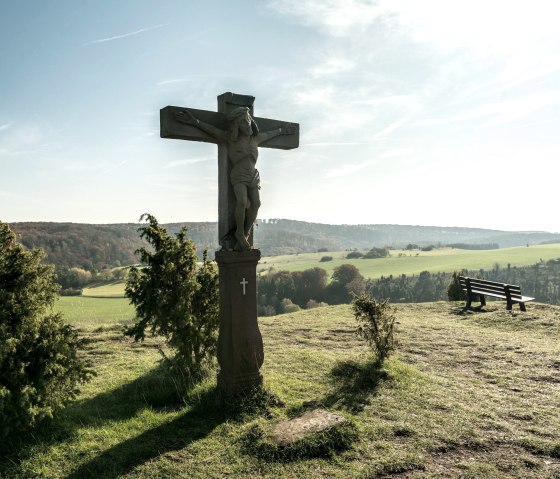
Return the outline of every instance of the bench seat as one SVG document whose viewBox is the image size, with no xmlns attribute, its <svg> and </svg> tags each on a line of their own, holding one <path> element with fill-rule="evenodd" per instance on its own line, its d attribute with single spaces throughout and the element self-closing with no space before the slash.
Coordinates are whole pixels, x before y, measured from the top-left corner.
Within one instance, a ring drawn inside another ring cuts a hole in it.
<svg viewBox="0 0 560 479">
<path fill-rule="evenodd" d="M 460 276 L 459 281 L 462 289 L 467 292 L 467 299 L 466 308 L 470 308 L 472 302 L 477 296 L 482 306 L 486 305 L 485 296 L 490 296 L 505 300 L 507 303 L 506 309 L 511 310 L 513 304 L 519 304 L 521 310 L 526 311 L 525 303 L 534 300 L 535 298 L 521 295 L 520 286 L 501 283 L 475 278 Z"/>
</svg>

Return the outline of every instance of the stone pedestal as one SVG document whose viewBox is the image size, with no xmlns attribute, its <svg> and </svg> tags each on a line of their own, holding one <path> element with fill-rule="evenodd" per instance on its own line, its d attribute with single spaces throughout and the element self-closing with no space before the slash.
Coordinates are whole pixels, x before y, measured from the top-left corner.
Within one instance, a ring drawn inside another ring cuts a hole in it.
<svg viewBox="0 0 560 479">
<path fill-rule="evenodd" d="M 264 359 L 263 343 L 257 320 L 256 283 L 256 267 L 261 255 L 259 250 L 256 249 L 244 252 L 217 251 L 215 256 L 219 269 L 220 307 L 220 324 L 218 346 L 218 360 L 220 368 L 218 376 L 218 387 L 228 395 L 238 394 L 262 384 L 262 376 L 259 371 Z"/>
</svg>

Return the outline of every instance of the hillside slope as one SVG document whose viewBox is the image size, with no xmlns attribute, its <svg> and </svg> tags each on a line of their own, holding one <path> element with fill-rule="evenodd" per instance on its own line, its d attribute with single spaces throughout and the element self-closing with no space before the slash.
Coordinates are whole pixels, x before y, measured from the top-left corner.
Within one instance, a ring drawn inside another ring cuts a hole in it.
<svg viewBox="0 0 560 479">
<path fill-rule="evenodd" d="M 560 242 L 560 235 L 544 232 L 507 232 L 482 229 L 392 225 L 333 225 L 275 219 L 260 221 L 255 229 L 255 244 L 265 256 L 311 252 L 324 248 L 330 251 L 356 249 L 368 249 L 374 246 L 387 246 L 403 247 L 409 243 L 424 244 L 451 244 L 455 243 L 482 244 L 494 243 L 504 247 L 556 241 Z M 79 266 L 90 270 L 136 263 L 138 259 L 134 252 L 143 244 L 138 235 L 138 224 L 110 224 L 100 225 L 68 223 L 33 222 L 29 223 L 14 223 L 10 225 L 26 247 L 41 247 L 47 252 L 48 261 L 60 268 Z M 191 237 L 201 255 L 204 248 L 208 247 L 211 254 L 218 248 L 218 228 L 215 222 L 188 222 L 165 224 L 171 233 L 175 233 L 183 226 L 187 226 Z"/>
<path fill-rule="evenodd" d="M 349 306 L 327 307 L 259 320 L 265 347 L 264 377 L 266 386 L 282 403 L 264 412 L 232 418 L 216 405 L 215 373 L 183 401 L 176 398 L 176 383 L 167 379 L 159 365 L 158 337 L 141 345 L 122 338 L 121 326 L 84 317 L 72 316 L 88 339 L 88 357 L 93 360 L 98 374 L 73 405 L 50 426 L 36 432 L 32 437 L 0 450 L 0 477 L 22 479 L 31 477 L 164 479 L 225 477 L 246 478 L 376 478 L 439 479 L 443 478 L 556 479 L 560 474 L 560 417 L 558 413 L 558 385 L 560 381 L 560 308 L 531 303 L 526 313 L 506 311 L 503 303 L 489 303 L 485 311 L 463 312 L 459 303 L 399 304 L 397 311 L 397 353 L 379 370 L 354 334 L 355 323 Z M 350 449 L 330 457 L 306 458 L 284 461 L 258 457 L 255 451 L 244 446 L 253 427 L 286 418 L 317 405 L 347 416 L 356 424 L 357 436 Z M 68 301 L 116 301 L 85 298 L 62 298 Z"/>
</svg>

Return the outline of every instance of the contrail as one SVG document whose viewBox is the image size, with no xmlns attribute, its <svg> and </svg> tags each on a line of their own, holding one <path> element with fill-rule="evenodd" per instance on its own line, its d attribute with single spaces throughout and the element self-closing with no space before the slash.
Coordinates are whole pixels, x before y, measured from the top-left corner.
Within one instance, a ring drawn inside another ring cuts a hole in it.
<svg viewBox="0 0 560 479">
<path fill-rule="evenodd" d="M 155 29 L 160 28 L 167 24 L 159 24 L 154 26 L 148 27 L 135 31 L 127 33 L 120 35 L 110 37 L 91 41 L 83 44 L 83 45 L 87 45 L 101 43 L 110 41 L 131 36 Z"/>
</svg>

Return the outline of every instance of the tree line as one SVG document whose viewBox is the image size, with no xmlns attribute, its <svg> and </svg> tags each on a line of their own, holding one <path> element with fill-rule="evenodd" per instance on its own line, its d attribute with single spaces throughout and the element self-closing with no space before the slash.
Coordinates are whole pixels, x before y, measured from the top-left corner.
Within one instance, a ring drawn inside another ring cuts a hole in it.
<svg viewBox="0 0 560 479">
<path fill-rule="evenodd" d="M 417 275 L 382 276 L 378 279 L 365 279 L 354 265 L 344 264 L 334 269 L 331 280 L 324 269 L 317 267 L 303 271 L 290 272 L 271 269 L 257 278 L 257 299 L 258 315 L 265 316 L 293 312 L 303 308 L 307 309 L 327 304 L 341 304 L 350 303 L 353 297 L 364 292 L 373 297 L 387 299 L 394 303 L 409 303 L 448 300 L 447 290 L 452 280 L 453 273 L 432 273 L 424 271 Z M 535 297 L 540 302 L 560 305 L 560 259 L 541 261 L 531 266 L 519 267 L 508 265 L 503 267 L 496 263 L 492 269 L 464 270 L 459 272 L 465 276 L 478 277 L 493 281 L 519 285 L 523 294 Z"/>
</svg>

